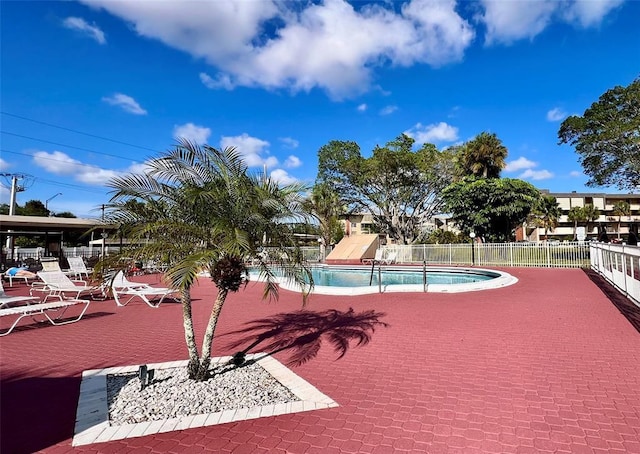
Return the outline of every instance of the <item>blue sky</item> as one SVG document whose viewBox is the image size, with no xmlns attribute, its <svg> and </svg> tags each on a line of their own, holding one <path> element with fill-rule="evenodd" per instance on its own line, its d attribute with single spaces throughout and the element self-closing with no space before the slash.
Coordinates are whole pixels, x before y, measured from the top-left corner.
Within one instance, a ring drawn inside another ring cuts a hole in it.
<svg viewBox="0 0 640 454">
<path fill-rule="evenodd" d="M 287 1 L 135 1 L 89 0 L 56 2 L 10 1 L 1 2 L 1 136 L 0 173 L 28 175 L 17 203 L 33 199 L 48 200 L 52 211 L 71 211 L 80 216 L 98 216 L 96 209 L 110 197 L 104 183 L 113 176 L 142 169 L 146 159 L 172 147 L 179 135 L 217 147 L 237 146 L 257 171 L 265 166 L 277 180 L 313 183 L 317 170 L 317 149 L 332 140 L 354 140 L 365 155 L 404 132 L 442 148 L 471 139 L 482 131 L 495 132 L 510 151 L 503 176 L 523 179 L 554 192 L 582 191 L 615 192 L 613 188 L 589 189 L 573 148 L 557 145 L 557 129 L 567 115 L 583 113 L 607 88 L 631 83 L 640 73 L 640 2 L 619 0 L 560 1 L 493 1 L 415 0 L 403 2 Z M 1 188 L 0 203 L 9 201 L 7 188 Z"/>
</svg>

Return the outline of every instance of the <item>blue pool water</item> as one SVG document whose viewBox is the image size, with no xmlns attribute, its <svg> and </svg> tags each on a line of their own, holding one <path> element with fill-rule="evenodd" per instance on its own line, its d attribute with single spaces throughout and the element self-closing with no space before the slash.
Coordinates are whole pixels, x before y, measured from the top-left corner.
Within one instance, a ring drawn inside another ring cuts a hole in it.
<svg viewBox="0 0 640 454">
<path fill-rule="evenodd" d="M 312 274 L 315 286 L 338 287 L 366 287 L 379 285 L 379 275 L 377 267 L 371 276 L 371 268 L 339 268 L 328 266 L 312 267 Z M 487 281 L 499 277 L 500 274 L 485 270 L 456 269 L 448 268 L 449 269 L 427 270 L 426 276 L 428 285 L 440 284 L 447 285 L 466 284 Z M 423 268 L 417 268 L 403 270 L 399 269 L 383 269 L 380 274 L 382 286 L 399 285 L 423 285 Z"/>
<path fill-rule="evenodd" d="M 313 268 L 312 273 L 315 285 L 322 286 L 347 287 L 356 287 L 373 285 L 378 286 L 378 273 L 376 269 L 371 277 L 371 270 L 321 268 Z M 427 271 L 427 284 L 444 284 L 451 285 L 477 282 L 489 280 L 498 276 L 497 274 L 477 273 L 466 271 L 457 272 L 453 271 L 443 271 L 433 272 Z M 414 270 L 383 270 L 380 275 L 382 285 L 423 285 L 423 274 L 421 269 Z"/>
</svg>

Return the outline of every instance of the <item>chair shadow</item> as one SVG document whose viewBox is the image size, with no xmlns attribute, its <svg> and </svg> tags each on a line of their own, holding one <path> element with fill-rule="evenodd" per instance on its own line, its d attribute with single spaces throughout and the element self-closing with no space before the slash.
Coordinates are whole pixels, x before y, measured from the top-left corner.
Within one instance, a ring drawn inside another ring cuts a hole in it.
<svg viewBox="0 0 640 454">
<path fill-rule="evenodd" d="M 338 355 L 338 359 L 344 357 L 351 345 L 362 346 L 369 343 L 377 327 L 389 327 L 388 323 L 379 320 L 387 314 L 368 310 L 356 313 L 352 307 L 345 311 L 332 309 L 319 312 L 305 310 L 278 314 L 270 317 L 247 322 L 246 327 L 223 334 L 222 336 L 242 336 L 228 343 L 227 347 L 232 350 L 248 344 L 245 348 L 235 354 L 230 362 L 238 366 L 244 365 L 246 354 L 259 347 L 260 352 L 270 355 L 289 350 L 293 351 L 286 364 L 290 366 L 299 366 L 316 357 L 324 341 L 328 342 Z"/>
<path fill-rule="evenodd" d="M 607 297 L 636 330 L 640 333 L 640 307 L 636 306 L 630 299 L 626 297 L 610 283 L 596 272 L 593 270 L 585 268 L 583 270 L 585 273 L 594 284 L 600 288 Z"/>
<path fill-rule="evenodd" d="M 58 328 L 58 326 L 51 324 L 48 320 L 44 319 L 31 320 L 30 324 L 20 325 L 16 326 L 8 336 L 20 332 L 35 330 L 39 330 L 51 328 Z M 89 320 L 94 318 L 98 318 L 106 316 L 114 315 L 114 313 L 108 312 L 94 312 L 96 313 L 85 314 L 81 319 L 76 321 L 70 324 L 81 323 L 85 320 Z M 58 323 L 63 322 L 71 320 L 75 318 L 74 316 L 68 316 L 55 321 Z"/>
</svg>

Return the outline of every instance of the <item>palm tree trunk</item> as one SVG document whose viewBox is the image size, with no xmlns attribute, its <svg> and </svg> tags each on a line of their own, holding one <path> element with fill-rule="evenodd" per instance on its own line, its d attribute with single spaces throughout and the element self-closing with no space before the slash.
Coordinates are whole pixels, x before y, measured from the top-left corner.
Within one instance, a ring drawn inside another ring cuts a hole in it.
<svg viewBox="0 0 640 454">
<path fill-rule="evenodd" d="M 219 292 L 213 306 L 208 324 L 205 333 L 202 346 L 199 368 L 195 378 L 198 381 L 205 381 L 208 377 L 208 371 L 211 359 L 211 352 L 213 337 L 220 313 L 226 299 L 228 292 L 226 289 L 219 289 Z"/>
<path fill-rule="evenodd" d="M 621 235 L 620 236 L 621 222 L 621 214 L 619 217 L 617 228 L 617 238 L 620 239 Z"/>
<path fill-rule="evenodd" d="M 189 356 L 188 371 L 189 377 L 193 379 L 197 374 L 199 367 L 199 359 L 196 344 L 192 316 L 190 290 L 188 289 L 183 289 L 181 293 L 181 297 L 183 317 L 183 323 L 185 338 Z"/>
</svg>

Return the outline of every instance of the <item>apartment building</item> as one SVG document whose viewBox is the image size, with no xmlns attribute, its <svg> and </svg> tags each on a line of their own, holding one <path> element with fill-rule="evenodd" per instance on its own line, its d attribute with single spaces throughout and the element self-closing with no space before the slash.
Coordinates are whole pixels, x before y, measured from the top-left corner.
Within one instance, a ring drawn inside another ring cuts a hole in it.
<svg viewBox="0 0 640 454">
<path fill-rule="evenodd" d="M 570 193 L 553 193 L 546 190 L 540 190 L 543 194 L 555 197 L 563 213 L 559 219 L 558 226 L 552 231 L 548 232 L 549 239 L 570 240 L 574 237 L 574 222 L 567 220 L 567 212 L 574 207 L 582 207 L 591 204 L 601 212 L 599 218 L 587 224 L 583 222 L 578 225 L 586 228 L 586 234 L 588 239 L 596 239 L 601 229 L 606 229 L 609 239 L 618 238 L 618 233 L 623 240 L 628 236 L 630 226 L 634 224 L 640 224 L 640 194 L 579 193 L 574 191 Z M 544 239 L 544 229 L 528 225 L 517 234 L 518 240 L 539 241 Z M 614 214 L 614 205 L 622 200 L 630 205 L 631 215 L 620 217 Z M 620 222 L 620 231 L 617 230 Z"/>
</svg>

